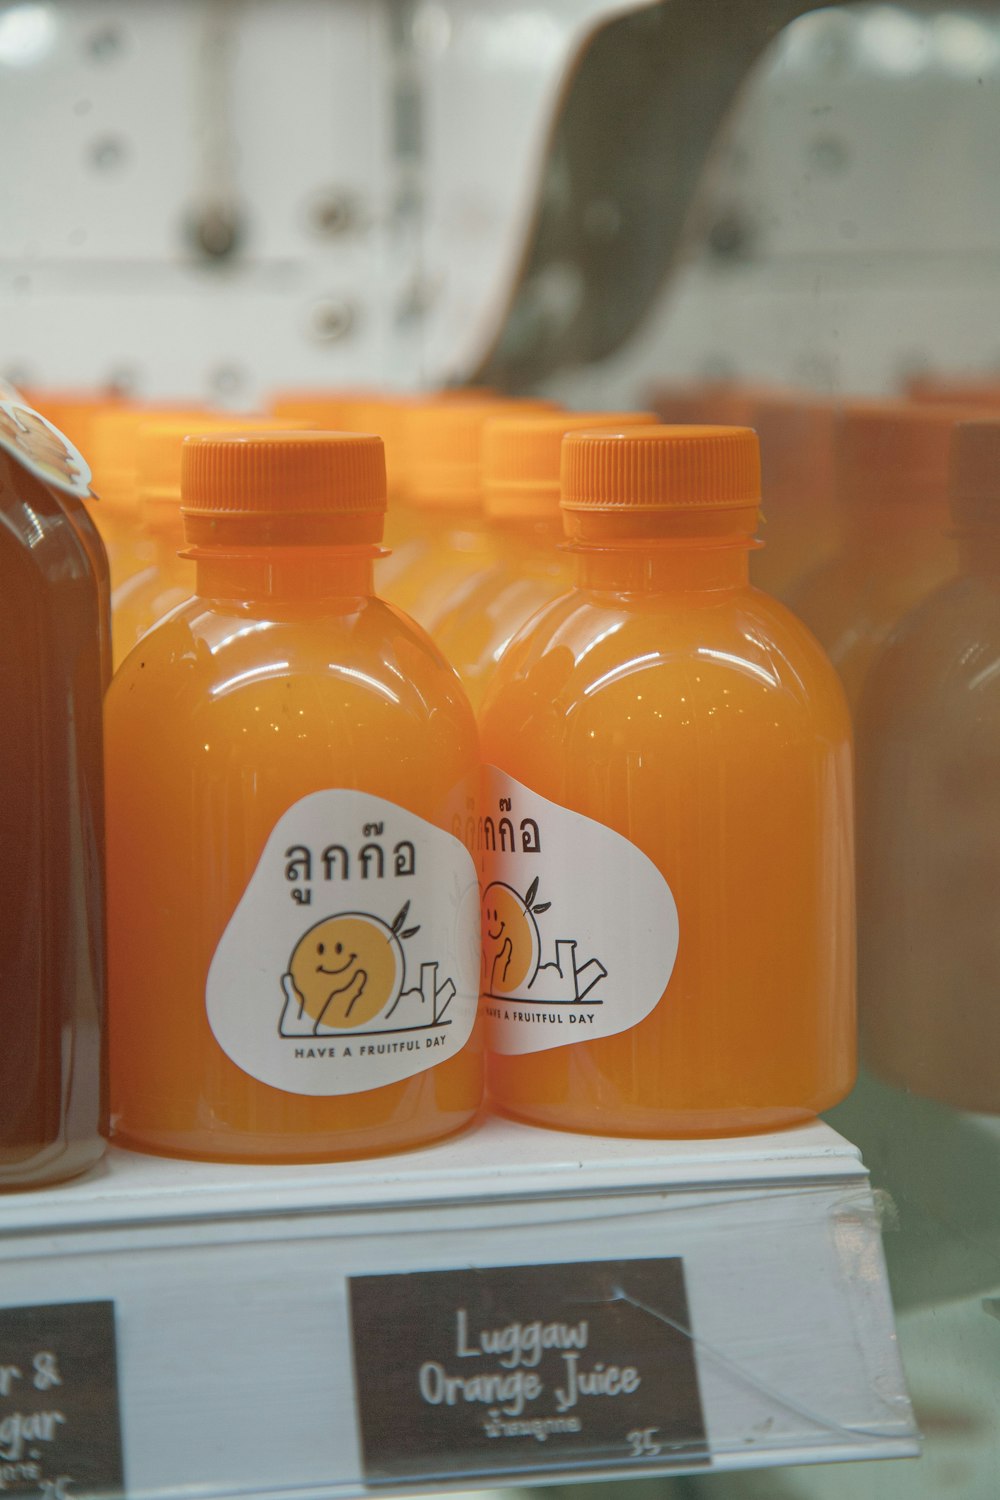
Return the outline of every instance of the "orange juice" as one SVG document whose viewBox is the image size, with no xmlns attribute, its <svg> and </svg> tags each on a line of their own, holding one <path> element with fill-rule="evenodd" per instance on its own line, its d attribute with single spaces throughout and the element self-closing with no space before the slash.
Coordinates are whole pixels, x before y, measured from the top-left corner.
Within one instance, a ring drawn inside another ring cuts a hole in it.
<svg viewBox="0 0 1000 1500">
<path fill-rule="evenodd" d="M 237 430 L 273 430 L 282 424 L 264 419 L 206 415 L 154 419 L 141 424 L 136 435 L 136 467 L 135 488 L 138 526 L 145 557 L 145 566 L 125 579 L 115 591 L 113 617 L 114 664 L 116 668 L 151 627 L 192 594 L 194 587 L 194 569 L 190 560 L 182 555 L 185 545 L 181 506 L 180 480 L 183 439 L 188 435 Z"/>
<path fill-rule="evenodd" d="M 650 426 L 600 434 L 569 433 L 563 443 L 562 506 L 578 569 L 576 587 L 538 613 L 502 656 L 480 718 L 485 774 L 481 869 L 483 892 L 483 1008 L 488 1024 L 488 1088 L 498 1109 L 541 1125 L 608 1134 L 647 1136 L 732 1134 L 773 1129 L 808 1119 L 846 1095 L 854 1076 L 854 915 L 850 723 L 841 683 L 812 636 L 782 605 L 748 585 L 748 550 L 757 522 L 760 488 L 757 441 L 748 429 Z"/>
<path fill-rule="evenodd" d="M 482 488 L 484 513 L 492 532 L 496 561 L 434 628 L 434 639 L 460 676 L 474 708 L 478 710 L 499 657 L 517 630 L 538 608 L 566 590 L 572 582 L 572 561 L 562 545 L 563 533 L 559 502 L 559 474 L 561 443 L 566 432 L 603 426 L 646 424 L 656 420 L 648 413 L 556 413 L 494 418 L 482 430 Z"/>
<path fill-rule="evenodd" d="M 952 426 L 962 413 L 960 408 L 870 402 L 848 405 L 839 416 L 835 441 L 836 499 L 840 522 L 840 541 L 837 553 L 788 589 L 787 602 L 819 639 L 842 677 L 852 709 L 856 706 L 868 672 L 900 617 L 955 571 L 955 552 L 948 515 L 948 453 Z"/>
<path fill-rule="evenodd" d="M 126 580 L 148 566 L 151 560 L 150 544 L 141 528 L 136 490 L 136 462 L 138 435 L 143 425 L 160 417 L 196 421 L 206 416 L 206 408 L 169 405 L 138 404 L 109 407 L 95 416 L 90 426 L 91 462 L 99 502 L 92 512 L 107 549 L 110 570 L 113 614 L 116 607 L 114 593 Z"/>
<path fill-rule="evenodd" d="M 122 664 L 107 699 L 110 1020 L 113 1128 L 117 1140 L 154 1152 L 218 1160 L 309 1161 L 373 1154 L 423 1143 L 461 1128 L 476 1112 L 482 1091 L 482 1050 L 476 1022 L 479 954 L 478 887 L 473 856 L 479 776 L 475 723 L 457 680 L 419 630 L 372 595 L 372 572 L 386 506 L 383 449 L 376 436 L 272 432 L 188 438 L 182 462 L 184 528 L 196 571 L 196 595 L 155 627 Z"/>
<path fill-rule="evenodd" d="M 381 586 L 388 600 L 413 616 L 431 634 L 444 614 L 456 606 L 499 557 L 482 507 L 482 437 L 486 423 L 493 418 L 551 411 L 552 402 L 468 399 L 445 396 L 414 405 L 407 413 L 404 426 L 408 467 L 409 500 L 419 516 L 419 531 L 401 561 L 382 570 Z"/>
</svg>

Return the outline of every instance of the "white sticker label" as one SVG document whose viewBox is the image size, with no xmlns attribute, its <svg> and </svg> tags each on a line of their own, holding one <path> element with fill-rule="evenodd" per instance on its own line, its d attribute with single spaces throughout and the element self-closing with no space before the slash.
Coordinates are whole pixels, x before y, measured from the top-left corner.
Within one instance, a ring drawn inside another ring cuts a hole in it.
<svg viewBox="0 0 1000 1500">
<path fill-rule="evenodd" d="M 222 1049 L 247 1074 L 285 1092 L 314 1096 L 351 1094 L 395 1083 L 457 1055 L 470 1036 L 478 1012 L 479 898 L 474 860 L 460 840 L 396 804 L 368 794 L 342 789 L 316 792 L 295 803 L 278 821 L 212 959 L 205 996 L 209 1023 Z"/>
<path fill-rule="evenodd" d="M 92 498 L 90 468 L 75 446 L 44 416 L 17 399 L 0 399 L 0 447 L 4 448 L 25 468 L 48 486 L 65 491 L 82 499 Z"/>
<path fill-rule="evenodd" d="M 490 1048 L 504 1054 L 521 1054 L 623 1032 L 647 1016 L 664 995 L 676 958 L 679 934 L 676 904 L 666 879 L 649 858 L 623 835 L 581 814 L 547 800 L 497 768 L 487 767 L 482 845 L 482 988 Z"/>
</svg>

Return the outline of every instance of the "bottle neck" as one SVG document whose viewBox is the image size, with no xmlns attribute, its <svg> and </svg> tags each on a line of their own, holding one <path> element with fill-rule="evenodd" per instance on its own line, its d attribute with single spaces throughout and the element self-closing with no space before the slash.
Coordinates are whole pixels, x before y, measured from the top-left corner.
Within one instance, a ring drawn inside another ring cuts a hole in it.
<svg viewBox="0 0 1000 1500">
<path fill-rule="evenodd" d="M 332 604 L 350 608 L 374 593 L 373 570 L 377 550 L 370 547 L 340 547 L 318 545 L 302 547 L 275 547 L 247 548 L 241 552 L 194 548 L 190 553 L 196 564 L 196 592 L 199 597 L 229 605 L 253 606 L 267 604 L 300 605 Z"/>
<path fill-rule="evenodd" d="M 742 536 L 724 544 L 674 540 L 657 544 L 644 540 L 629 544 L 619 542 L 609 548 L 585 547 L 575 550 L 577 587 L 591 591 L 650 595 L 707 592 L 740 588 L 748 586 L 750 541 Z"/>
</svg>

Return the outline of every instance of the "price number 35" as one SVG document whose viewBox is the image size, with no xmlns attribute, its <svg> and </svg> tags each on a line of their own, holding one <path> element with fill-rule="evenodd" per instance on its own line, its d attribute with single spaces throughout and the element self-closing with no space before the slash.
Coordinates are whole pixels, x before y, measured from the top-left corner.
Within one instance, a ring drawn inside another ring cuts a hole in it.
<svg viewBox="0 0 1000 1500">
<path fill-rule="evenodd" d="M 660 1429 L 654 1427 L 645 1429 L 635 1429 L 626 1434 L 626 1440 L 630 1448 L 630 1458 L 652 1458 L 660 1456 L 663 1450 L 663 1445 L 655 1440 Z"/>
</svg>

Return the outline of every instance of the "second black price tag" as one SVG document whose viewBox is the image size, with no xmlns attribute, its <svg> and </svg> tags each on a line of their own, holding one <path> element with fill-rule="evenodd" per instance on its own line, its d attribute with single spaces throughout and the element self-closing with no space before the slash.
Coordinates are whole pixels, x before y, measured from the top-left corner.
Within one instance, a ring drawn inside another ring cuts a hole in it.
<svg viewBox="0 0 1000 1500">
<path fill-rule="evenodd" d="M 81 1500 L 84 1496 L 118 1497 L 123 1491 L 122 1452 L 119 1414 L 114 1305 L 109 1301 L 0 1308 L 0 1493 L 49 1500 Z"/>
<path fill-rule="evenodd" d="M 462 1270 L 351 1278 L 350 1297 L 359 1424 L 367 1482 L 623 1465 L 692 1466 L 708 1458 L 681 1259 L 671 1258 Z"/>
</svg>

